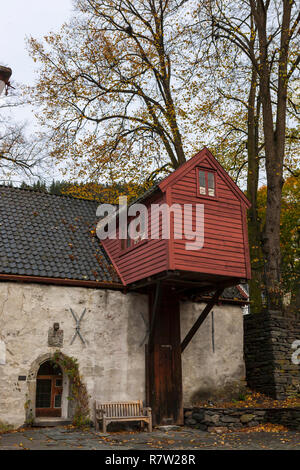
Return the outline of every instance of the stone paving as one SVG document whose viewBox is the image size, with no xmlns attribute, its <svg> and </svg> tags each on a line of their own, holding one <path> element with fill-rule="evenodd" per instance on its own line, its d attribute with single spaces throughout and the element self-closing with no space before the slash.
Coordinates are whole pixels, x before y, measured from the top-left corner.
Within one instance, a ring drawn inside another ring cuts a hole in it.
<svg viewBox="0 0 300 470">
<path fill-rule="evenodd" d="M 184 427 L 174 431 L 166 431 L 155 430 L 151 433 L 143 432 L 127 432 L 97 433 L 92 429 L 80 430 L 64 427 L 50 428 L 32 428 L 10 433 L 0 434 L 0 450 L 105 450 L 112 451 L 124 450 L 128 451 L 145 450 L 218 450 L 300 450 L 300 432 L 295 431 L 279 432 L 234 432 L 219 434 L 205 432 Z"/>
</svg>

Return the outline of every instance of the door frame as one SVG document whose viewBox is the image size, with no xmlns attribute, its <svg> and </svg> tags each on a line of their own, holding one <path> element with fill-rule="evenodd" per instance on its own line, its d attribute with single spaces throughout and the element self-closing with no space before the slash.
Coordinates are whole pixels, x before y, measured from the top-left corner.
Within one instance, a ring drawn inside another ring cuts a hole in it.
<svg viewBox="0 0 300 470">
<path fill-rule="evenodd" d="M 37 375 L 37 380 L 51 380 L 50 403 L 50 408 L 36 408 L 36 417 L 62 417 L 62 406 L 63 384 L 64 386 L 63 379 L 63 374 L 61 375 Z M 55 407 L 55 395 L 61 395 L 61 407 Z M 55 383 L 57 379 L 62 381 L 62 386 L 57 387 Z M 61 390 L 61 393 L 56 393 Z M 37 388 L 36 391 L 37 394 Z"/>
<path fill-rule="evenodd" d="M 48 352 L 37 357 L 32 363 L 30 368 L 28 372 L 27 381 L 27 390 L 25 406 L 25 415 L 26 422 L 33 423 L 36 417 L 36 394 L 37 380 L 38 372 L 40 367 L 43 363 L 53 359 L 53 355 Z M 66 419 L 71 419 L 73 415 L 72 402 L 70 399 L 72 396 L 71 386 L 69 377 L 64 370 L 62 366 L 61 368 L 63 373 L 62 375 L 63 383 L 62 404 L 61 408 L 62 412 L 60 417 Z"/>
</svg>

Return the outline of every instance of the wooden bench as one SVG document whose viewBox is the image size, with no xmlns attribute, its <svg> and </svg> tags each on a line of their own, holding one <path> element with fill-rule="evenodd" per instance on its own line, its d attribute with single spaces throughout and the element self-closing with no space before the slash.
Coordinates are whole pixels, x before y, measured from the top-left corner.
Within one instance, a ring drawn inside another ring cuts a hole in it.
<svg viewBox="0 0 300 470">
<path fill-rule="evenodd" d="M 144 423 L 148 423 L 148 431 L 152 433 L 152 417 L 151 408 L 147 407 L 143 407 L 143 404 L 141 400 L 136 401 L 120 402 L 106 402 L 102 403 L 96 400 L 94 404 L 95 427 L 98 432 L 99 430 L 99 421 L 102 421 L 102 431 L 106 433 L 107 425 L 112 422 L 140 421 L 143 429 Z"/>
</svg>

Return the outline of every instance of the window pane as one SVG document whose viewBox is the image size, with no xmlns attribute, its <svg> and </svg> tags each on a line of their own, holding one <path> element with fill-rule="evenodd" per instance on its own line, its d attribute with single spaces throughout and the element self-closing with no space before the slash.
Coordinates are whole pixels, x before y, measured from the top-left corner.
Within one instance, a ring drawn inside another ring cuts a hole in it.
<svg viewBox="0 0 300 470">
<path fill-rule="evenodd" d="M 214 174 L 208 172 L 208 195 L 211 196 L 215 196 L 215 185 Z"/>
<path fill-rule="evenodd" d="M 52 383 L 51 379 L 37 379 L 37 383 L 36 402 L 36 408 L 50 408 L 51 404 L 51 387 Z"/>
<path fill-rule="evenodd" d="M 205 187 L 205 172 L 201 170 L 199 172 L 199 184 L 201 187 Z"/>
<path fill-rule="evenodd" d="M 37 376 L 38 375 L 60 375 L 62 374 L 60 366 L 56 364 L 54 364 L 49 361 L 45 362 L 40 366 Z"/>
<path fill-rule="evenodd" d="M 54 403 L 54 407 L 56 408 L 60 408 L 61 406 L 61 395 L 55 395 Z"/>
<path fill-rule="evenodd" d="M 200 194 L 206 194 L 206 190 L 205 177 L 205 172 L 201 170 L 199 170 L 199 182 Z"/>
</svg>

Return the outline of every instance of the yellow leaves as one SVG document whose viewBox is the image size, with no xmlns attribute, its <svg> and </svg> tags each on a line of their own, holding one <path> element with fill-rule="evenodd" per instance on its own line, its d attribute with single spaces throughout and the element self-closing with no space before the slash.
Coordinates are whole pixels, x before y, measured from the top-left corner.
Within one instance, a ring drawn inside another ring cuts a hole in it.
<svg viewBox="0 0 300 470">
<path fill-rule="evenodd" d="M 223 401 L 211 403 L 203 402 L 198 402 L 195 406 L 199 407 L 210 408 L 273 408 L 291 408 L 300 406 L 300 398 L 288 398 L 284 400 L 274 400 L 271 398 L 258 392 L 253 391 L 249 390 L 243 400 L 226 401 L 226 402 Z"/>
<path fill-rule="evenodd" d="M 240 429 L 239 432 L 248 433 L 246 434 L 257 432 L 277 433 L 287 433 L 289 429 L 282 425 L 278 425 L 270 423 L 265 423 L 267 424 L 261 424 L 253 427 Z"/>
</svg>

